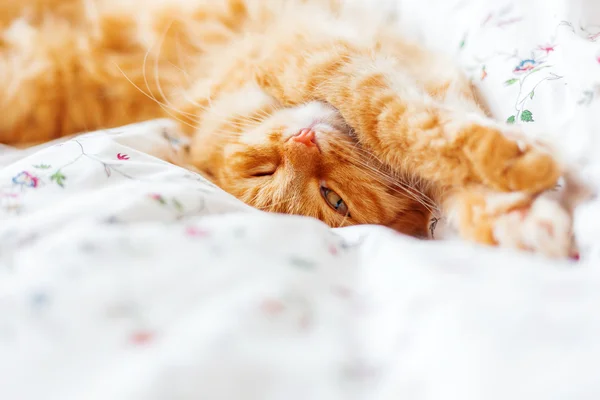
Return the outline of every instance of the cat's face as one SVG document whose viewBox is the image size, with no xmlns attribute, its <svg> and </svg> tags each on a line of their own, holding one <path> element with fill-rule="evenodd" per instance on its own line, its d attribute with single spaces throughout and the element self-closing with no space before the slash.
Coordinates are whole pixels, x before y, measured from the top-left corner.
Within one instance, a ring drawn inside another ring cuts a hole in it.
<svg viewBox="0 0 600 400">
<path fill-rule="evenodd" d="M 310 216 L 321 220 L 333 227 L 338 227 L 359 224 L 381 224 L 412 235 L 426 235 L 429 213 L 420 203 L 414 200 L 385 172 L 383 167 L 358 146 L 351 134 L 350 129 L 335 109 L 323 103 L 314 102 L 301 106 L 277 110 L 267 117 L 256 122 L 246 122 L 236 135 L 232 133 L 211 136 L 211 140 L 206 142 L 202 150 L 204 154 L 212 152 L 211 156 L 194 163 L 219 186 L 248 204 L 267 211 Z"/>
</svg>

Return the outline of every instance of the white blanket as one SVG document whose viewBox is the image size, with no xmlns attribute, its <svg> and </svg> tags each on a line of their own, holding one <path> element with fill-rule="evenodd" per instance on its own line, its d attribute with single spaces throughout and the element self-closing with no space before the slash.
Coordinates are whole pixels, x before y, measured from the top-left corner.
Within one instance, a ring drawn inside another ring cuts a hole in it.
<svg viewBox="0 0 600 400">
<path fill-rule="evenodd" d="M 174 124 L 168 121 L 153 121 L 146 124 L 94 133 L 25 153 L 1 148 L 0 163 L 0 398 L 8 400 L 45 399 L 221 399 L 225 400 L 258 399 L 428 399 L 595 399 L 600 399 L 600 200 L 591 201 L 577 209 L 576 230 L 582 249 L 581 263 L 550 261 L 537 256 L 455 242 L 426 242 L 404 237 L 384 228 L 368 226 L 332 230 L 312 219 L 267 214 L 251 209 L 196 175 L 157 159 L 178 144 L 169 137 Z M 484 94 L 494 115 L 553 137 L 587 180 L 597 188 L 600 181 L 600 145 L 597 137 L 600 124 L 600 2 L 567 0 L 506 2 L 466 0 L 422 0 L 399 3 L 403 24 L 432 45 L 457 54 Z"/>
</svg>

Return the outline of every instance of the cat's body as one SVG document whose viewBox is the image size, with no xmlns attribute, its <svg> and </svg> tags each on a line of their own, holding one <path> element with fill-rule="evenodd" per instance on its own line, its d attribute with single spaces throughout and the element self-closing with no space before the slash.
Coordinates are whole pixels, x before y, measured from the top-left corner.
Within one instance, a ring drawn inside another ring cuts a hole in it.
<svg viewBox="0 0 600 400">
<path fill-rule="evenodd" d="M 11 144 L 46 141 L 64 135 L 167 116 L 176 119 L 192 140 L 189 162 L 228 192 L 259 209 L 317 217 L 333 227 L 374 222 L 414 235 L 425 237 L 432 209 L 441 208 L 464 237 L 478 242 L 528 248 L 553 255 L 565 255 L 570 250 L 569 223 L 558 232 L 545 233 L 544 239 L 526 240 L 519 228 L 551 212 L 568 221 L 559 205 L 535 200 L 537 194 L 554 186 L 561 172 L 553 158 L 529 145 L 521 148 L 502 133 L 508 129 L 488 119 L 478 105 L 468 82 L 449 61 L 404 40 L 391 26 L 368 14 L 358 14 L 332 0 L 169 0 L 27 0 L 17 5 L 0 4 L 0 102 L 4 114 L 0 122 L 0 142 Z"/>
</svg>

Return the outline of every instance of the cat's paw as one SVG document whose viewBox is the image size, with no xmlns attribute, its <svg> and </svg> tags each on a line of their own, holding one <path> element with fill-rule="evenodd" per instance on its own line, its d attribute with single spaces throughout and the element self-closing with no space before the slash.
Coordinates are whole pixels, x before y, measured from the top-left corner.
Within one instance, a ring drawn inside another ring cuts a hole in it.
<svg viewBox="0 0 600 400">
<path fill-rule="evenodd" d="M 534 200 L 529 206 L 510 211 L 495 218 L 492 228 L 492 234 L 497 246 L 515 248 L 542 254 L 550 257 L 565 258 L 572 254 L 572 221 L 570 215 L 555 201 L 541 197 Z"/>
<path fill-rule="evenodd" d="M 483 184 L 493 189 L 506 192 L 516 191 L 534 194 L 542 192 L 555 186 L 562 172 L 559 163 L 547 152 L 530 145 L 519 145 L 517 141 L 505 134 L 497 128 L 480 125 L 472 125 L 467 134 L 468 142 L 465 148 L 465 154 L 472 164 L 474 172 L 481 180 Z"/>
<path fill-rule="evenodd" d="M 505 193 L 492 192 L 480 189 L 468 189 L 451 195 L 446 204 L 450 225 L 455 227 L 462 238 L 475 242 L 500 247 L 518 249 L 542 254 L 551 257 L 567 257 L 572 254 L 572 220 L 570 215 L 557 201 L 542 197 L 535 197 L 521 192 Z"/>
</svg>

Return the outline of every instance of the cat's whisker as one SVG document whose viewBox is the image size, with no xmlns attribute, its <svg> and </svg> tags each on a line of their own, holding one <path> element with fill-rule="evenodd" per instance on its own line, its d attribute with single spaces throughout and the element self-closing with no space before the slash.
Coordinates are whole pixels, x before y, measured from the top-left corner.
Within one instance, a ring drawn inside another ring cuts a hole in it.
<svg viewBox="0 0 600 400">
<path fill-rule="evenodd" d="M 227 124 L 238 128 L 255 128 L 256 126 L 262 122 L 262 121 L 245 122 L 241 121 L 228 121 Z"/>
<path fill-rule="evenodd" d="M 154 81 L 161 98 L 166 106 L 170 109 L 178 113 L 188 116 L 193 120 L 198 117 L 194 114 L 190 113 L 186 113 L 176 108 L 172 104 L 168 99 L 163 90 L 159 77 L 160 68 L 159 65 L 159 61 L 162 49 L 163 44 L 166 36 L 172 25 L 173 21 L 171 21 L 167 26 L 161 36 L 157 45 L 157 53 L 155 57 L 154 68 Z M 144 79 L 145 77 L 145 63 L 144 65 Z M 198 122 L 198 119 L 193 122 Z"/>
<path fill-rule="evenodd" d="M 274 109 L 269 112 L 267 110 L 263 109 L 258 109 L 257 112 L 258 116 L 263 118 L 264 119 L 268 118 L 273 114 L 271 113 L 276 112 L 280 109 L 278 107 L 274 107 Z"/>
<path fill-rule="evenodd" d="M 173 107 L 169 104 L 166 104 L 158 99 L 157 99 L 150 86 L 149 83 L 146 72 L 148 58 L 154 46 L 151 46 L 146 52 L 143 59 L 142 68 L 142 75 L 146 86 L 147 92 L 142 89 L 137 85 L 123 72 L 121 68 L 117 64 L 117 67 L 126 79 L 138 90 L 161 107 L 162 110 L 174 119 L 181 123 L 194 129 L 198 129 L 196 125 L 192 125 L 189 121 L 186 121 L 171 112 L 172 111 L 182 114 L 181 111 Z M 164 95 L 161 90 L 161 95 L 166 99 Z M 166 31 L 164 34 L 166 35 Z"/>
<path fill-rule="evenodd" d="M 176 109 L 169 101 L 162 88 L 159 77 L 160 68 L 159 63 L 160 56 L 163 43 L 166 35 L 172 24 L 172 20 L 168 25 L 163 33 L 160 38 L 157 47 L 157 53 L 155 57 L 154 64 L 154 82 L 159 93 L 160 97 L 163 101 L 165 105 L 171 109 L 181 113 L 181 111 Z M 145 77 L 145 64 L 144 66 L 144 79 Z"/>
<path fill-rule="evenodd" d="M 272 196 L 267 196 L 263 197 L 263 201 L 259 202 L 257 198 L 261 195 L 261 191 L 257 191 L 250 200 L 250 204 L 254 204 L 256 208 L 257 208 L 263 211 L 272 212 L 283 211 L 277 208 L 285 204 L 291 203 L 295 205 L 301 202 L 299 202 L 296 194 L 290 196 L 283 190 L 275 192 Z M 287 210 L 294 212 L 299 210 Z"/>
<path fill-rule="evenodd" d="M 228 125 L 232 125 L 239 128 L 255 128 L 258 124 L 262 123 L 264 119 L 263 120 L 249 116 L 237 116 L 233 120 L 230 115 L 223 114 L 216 112 L 215 108 L 212 104 L 210 97 L 206 98 L 206 100 L 209 104 L 209 107 L 205 106 L 190 98 L 184 93 L 186 100 L 198 108 L 204 113 L 212 115 L 224 119 L 224 124 Z M 265 111 L 265 117 L 269 116 Z"/>
<path fill-rule="evenodd" d="M 428 197 L 423 193 L 411 187 L 395 181 L 391 180 L 390 177 L 377 170 L 372 166 L 357 159 L 356 162 L 367 169 L 370 176 L 390 190 L 399 194 L 405 195 L 423 205 L 428 211 L 433 212 L 432 208 L 436 207 L 430 202 Z"/>
<path fill-rule="evenodd" d="M 428 205 L 429 212 L 433 212 L 429 207 L 437 209 L 437 206 L 431 198 L 421 191 L 416 188 L 424 185 L 417 184 L 417 182 L 406 182 L 402 177 L 395 174 L 391 171 L 387 174 L 381 171 L 377 170 L 374 166 L 367 163 L 358 157 L 355 157 L 354 154 L 351 154 L 352 159 L 364 166 L 377 175 L 377 177 L 381 177 L 386 179 L 386 181 L 391 179 L 391 184 L 400 186 L 407 192 L 414 196 L 413 199 L 426 202 Z M 367 150 L 361 147 L 356 143 L 354 147 L 354 151 L 371 157 L 371 160 L 379 160 L 374 155 Z"/>
<path fill-rule="evenodd" d="M 398 180 L 393 177 L 378 170 L 373 166 L 365 162 L 358 157 L 353 159 L 353 161 L 368 169 L 369 173 L 371 176 L 389 189 L 401 194 L 407 195 L 412 199 L 418 202 L 426 208 L 429 212 L 434 213 L 437 207 L 433 201 L 426 194 L 412 186 Z M 403 190 L 395 189 L 397 187 Z"/>
<path fill-rule="evenodd" d="M 191 84 L 191 81 L 189 73 L 187 72 L 187 68 L 185 68 L 185 64 L 181 55 L 182 54 L 180 41 L 176 39 L 175 44 L 175 48 L 177 56 L 178 64 L 178 66 L 173 66 L 175 67 L 182 72 L 187 81 L 188 85 Z"/>
<path fill-rule="evenodd" d="M 276 211 L 276 207 L 283 205 L 283 204 L 292 203 L 295 201 L 295 197 L 290 197 L 290 198 L 282 200 L 263 206 L 258 209 L 261 209 L 265 211 L 272 211 L 270 212 Z"/>
<path fill-rule="evenodd" d="M 125 73 L 120 67 L 119 65 L 115 63 L 116 68 L 120 71 L 124 78 L 137 90 L 145 96 L 151 100 L 155 102 L 170 116 L 174 119 L 181 123 L 196 130 L 197 126 L 191 124 L 186 121 L 184 121 L 165 109 L 165 107 L 154 97 L 146 92 L 141 88 L 130 78 Z"/>
<path fill-rule="evenodd" d="M 217 130 L 214 131 L 210 134 L 215 135 L 219 135 L 221 138 L 224 134 L 225 136 L 226 137 L 233 138 L 238 137 L 243 131 L 243 130 L 236 127 L 222 127 Z"/>
<path fill-rule="evenodd" d="M 147 92 L 138 86 L 121 68 L 116 62 L 114 63 L 116 67 L 126 80 L 136 89 L 145 96 L 157 104 L 170 116 L 174 119 L 183 124 L 195 129 L 198 127 L 191 124 L 187 121 L 185 121 L 169 111 L 169 107 L 165 106 L 165 104 L 158 100 L 150 88 L 146 75 L 146 65 L 148 56 L 152 48 L 152 46 L 145 54 L 142 69 L 143 67 L 143 77 L 147 88 L 150 92 Z M 182 113 L 178 110 L 174 109 L 174 111 Z"/>
</svg>

